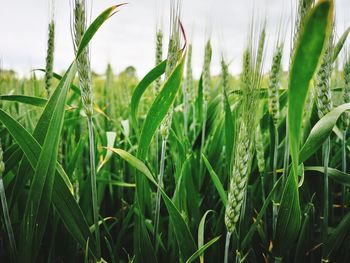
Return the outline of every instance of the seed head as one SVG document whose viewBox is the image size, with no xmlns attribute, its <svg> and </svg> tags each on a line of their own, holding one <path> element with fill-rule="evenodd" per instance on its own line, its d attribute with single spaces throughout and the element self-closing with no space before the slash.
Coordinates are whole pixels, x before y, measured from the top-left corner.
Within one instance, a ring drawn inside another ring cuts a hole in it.
<svg viewBox="0 0 350 263">
<path fill-rule="evenodd" d="M 263 173 L 265 170 L 265 164 L 264 151 L 264 147 L 262 134 L 260 125 L 259 124 L 255 133 L 255 145 L 257 161 L 258 165 L 258 169 L 260 173 Z"/>
<path fill-rule="evenodd" d="M 53 72 L 54 53 L 55 39 L 55 23 L 53 19 L 49 24 L 48 31 L 48 40 L 47 49 L 46 62 L 45 81 L 45 88 L 47 93 L 47 97 L 51 96 L 50 95 L 50 89 L 52 84 Z"/>
<path fill-rule="evenodd" d="M 272 66 L 269 79 L 268 93 L 269 103 L 269 111 L 272 117 L 274 125 L 278 125 L 277 124 L 279 117 L 280 112 L 279 111 L 279 93 L 280 81 L 281 63 L 283 50 L 282 46 L 278 46 L 274 54 Z"/>
<path fill-rule="evenodd" d="M 331 95 L 330 82 L 332 71 L 332 66 L 333 44 L 333 38 L 331 37 L 328 41 L 326 49 L 322 59 L 322 62 L 316 76 L 316 81 L 317 105 L 319 118 L 321 118 L 329 112 L 333 107 Z"/>
<path fill-rule="evenodd" d="M 343 100 L 344 103 L 350 103 L 350 57 L 348 57 L 346 62 L 345 62 L 343 71 L 344 77 L 344 85 L 342 90 Z M 339 127 L 344 131 L 346 131 L 348 128 L 350 120 L 350 116 L 349 112 L 344 112 L 341 116 L 339 124 Z"/>
<path fill-rule="evenodd" d="M 156 34 L 156 47 L 155 64 L 157 65 L 162 62 L 163 56 L 163 35 L 162 30 L 158 30 Z M 153 85 L 154 93 L 156 96 L 159 92 L 159 91 L 161 84 L 161 77 L 159 77 L 155 82 L 154 87 Z"/>
<path fill-rule="evenodd" d="M 89 49 L 87 46 L 77 60 L 77 64 L 79 79 L 81 94 L 84 110 L 87 116 L 87 117 L 91 117 L 93 113 L 92 95 L 91 78 L 91 73 L 90 58 Z M 74 0 L 74 42 L 75 54 L 77 54 L 77 50 L 80 44 L 84 34 L 86 30 L 86 0 Z"/>
<path fill-rule="evenodd" d="M 207 101 L 208 101 L 209 97 L 209 93 L 211 84 L 210 75 L 210 67 L 212 55 L 212 48 L 210 40 L 208 40 L 206 45 L 205 48 L 204 60 L 203 71 L 203 90 L 204 100 Z"/>
</svg>

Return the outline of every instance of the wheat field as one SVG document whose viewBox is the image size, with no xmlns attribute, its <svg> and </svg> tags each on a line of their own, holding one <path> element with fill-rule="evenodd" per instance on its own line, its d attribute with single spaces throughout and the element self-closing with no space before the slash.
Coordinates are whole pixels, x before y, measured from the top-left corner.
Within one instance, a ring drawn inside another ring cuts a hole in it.
<svg viewBox="0 0 350 263">
<path fill-rule="evenodd" d="M 109 7 L 91 20 L 90 7 L 85 0 L 70 0 L 71 16 L 71 39 L 74 58 L 63 72 L 56 72 L 57 18 L 52 10 L 47 27 L 46 58 L 27 76 L 18 76 L 14 70 L 0 67 L 0 262 L 7 262 L 295 262 L 350 262 L 350 176 L 348 165 L 350 146 L 348 130 L 350 119 L 350 62 L 348 35 L 350 27 L 338 35 L 335 11 L 337 0 L 292 0 L 297 7 L 289 25 L 292 35 L 289 44 L 281 30 L 275 37 L 268 29 L 269 16 L 261 20 L 253 17 L 241 55 L 241 73 L 233 74 L 230 70 L 231 59 L 215 48 L 212 37 L 208 35 L 203 43 L 201 73 L 198 79 L 193 72 L 196 46 L 191 42 L 190 29 L 183 26 L 182 0 L 170 0 L 170 20 L 165 31 L 162 26 L 154 29 L 154 50 L 147 50 L 154 58 L 154 66 L 143 76 L 138 77 L 132 66 L 117 74 L 109 63 L 104 74 L 95 74 L 90 41 L 111 20 L 118 20 L 119 11 L 128 13 L 129 4 L 120 3 Z M 220 74 L 212 74 L 213 54 L 221 54 Z M 270 36 L 277 41 L 272 45 L 267 44 Z M 283 61 L 288 61 L 288 67 L 283 66 Z"/>
</svg>

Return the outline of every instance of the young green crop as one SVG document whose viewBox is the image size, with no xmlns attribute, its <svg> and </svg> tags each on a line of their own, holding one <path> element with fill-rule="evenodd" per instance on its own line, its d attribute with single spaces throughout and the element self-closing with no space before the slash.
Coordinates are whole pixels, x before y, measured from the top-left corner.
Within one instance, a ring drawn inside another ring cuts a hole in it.
<svg viewBox="0 0 350 263">
<path fill-rule="evenodd" d="M 103 12 L 87 28 L 87 1 L 73 0 L 72 24 L 75 58 L 63 76 L 53 72 L 50 78 L 50 62 L 43 65 L 43 75 L 37 71 L 30 80 L 3 69 L 0 73 L 0 140 L 0 191 L 2 214 L 0 218 L 0 262 L 7 262 L 138 262 L 217 262 L 223 259 L 227 262 L 321 262 L 346 262 L 350 255 L 348 244 L 350 222 L 349 197 L 350 176 L 347 165 L 349 150 L 347 143 L 350 73 L 349 58 L 344 50 L 349 28 L 339 37 L 333 34 L 332 47 L 327 49 L 326 41 L 334 27 L 333 0 L 295 0 L 295 21 L 292 26 L 290 47 L 288 33 L 285 39 L 278 35 L 278 46 L 269 44 L 275 37 L 271 17 L 267 16 L 258 31 L 251 30 L 246 49 L 242 51 L 243 62 L 240 75 L 231 72 L 238 60 L 234 57 L 224 56 L 218 64 L 217 33 L 213 30 L 210 40 L 198 45 L 199 31 L 191 44 L 179 40 L 189 32 L 186 16 L 180 23 L 180 1 L 172 1 L 170 32 L 157 29 L 154 49 L 144 51 L 155 54 L 154 66 L 140 81 L 134 67 L 128 67 L 122 72 L 112 56 L 103 76 L 91 73 L 94 64 L 90 63 L 89 42 L 102 24 L 117 10 L 115 5 Z M 231 46 L 221 47 L 229 54 L 238 47 L 234 41 Z M 162 47 L 169 40 L 167 59 L 163 60 Z M 283 67 L 285 56 L 292 58 L 289 67 Z M 112 27 L 121 34 L 126 31 L 117 29 L 123 24 L 117 23 Z M 331 152 L 321 150 L 323 144 L 329 145 Z M 329 209 L 327 224 L 322 216 Z M 157 133 L 162 138 L 163 148 L 158 142 Z M 337 60 L 338 70 L 331 70 Z M 112 61 L 119 72 L 112 70 Z M 129 5 L 122 14 L 128 15 Z M 203 51 L 201 59 L 196 56 Z"/>
</svg>

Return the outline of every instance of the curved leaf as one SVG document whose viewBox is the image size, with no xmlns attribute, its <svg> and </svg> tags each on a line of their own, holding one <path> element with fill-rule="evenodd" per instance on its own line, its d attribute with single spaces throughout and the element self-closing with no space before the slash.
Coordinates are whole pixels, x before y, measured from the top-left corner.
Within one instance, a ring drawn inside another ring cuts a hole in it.
<svg viewBox="0 0 350 263">
<path fill-rule="evenodd" d="M 88 28 L 84 34 L 82 39 L 77 51 L 76 57 L 79 57 L 80 55 L 83 51 L 88 45 L 91 40 L 98 30 L 106 20 L 112 16 L 118 11 L 117 8 L 126 4 L 124 3 L 116 5 L 115 5 L 107 9 L 100 14 L 92 23 Z"/>
<path fill-rule="evenodd" d="M 328 167 L 327 169 L 328 173 L 328 176 L 335 181 L 341 184 L 345 185 L 350 186 L 350 174 L 345 173 L 333 168 Z M 320 173 L 324 173 L 324 167 L 318 166 L 308 166 L 303 168 L 306 171 L 315 171 Z"/>
<path fill-rule="evenodd" d="M 288 128 L 290 152 L 292 160 L 292 169 L 285 184 L 278 213 L 273 246 L 274 256 L 283 257 L 293 243 L 297 239 L 301 223 L 301 212 L 299 200 L 298 183 L 298 178 L 299 150 L 302 132 L 301 128 L 302 124 L 302 118 L 306 99 L 310 83 L 317 68 L 327 40 L 332 28 L 333 18 L 333 0 L 320 0 L 310 11 L 307 16 L 303 27 L 298 37 L 290 71 L 288 97 Z"/>
<path fill-rule="evenodd" d="M 164 60 L 149 72 L 139 83 L 134 90 L 132 95 L 130 108 L 131 114 L 131 119 L 133 123 L 133 124 L 136 128 L 137 120 L 137 114 L 138 108 L 141 98 L 143 94 L 150 85 L 153 82 L 161 76 L 165 72 L 167 60 Z"/>
<path fill-rule="evenodd" d="M 57 162 L 57 172 L 60 176 L 55 176 L 55 178 L 52 196 L 52 201 L 58 212 L 58 213 L 68 230 L 81 246 L 85 248 L 87 239 L 90 237 L 90 232 L 84 216 L 79 206 L 76 202 L 72 194 L 73 188 L 69 181 L 69 180 L 62 167 Z M 39 157 L 41 150 L 41 146 L 18 122 L 13 119 L 6 113 L 0 109 L 0 121 L 5 125 L 9 132 L 17 142 L 29 161 L 32 167 L 36 167 L 38 162 Z"/>
<path fill-rule="evenodd" d="M 324 141 L 328 138 L 336 124 L 338 119 L 344 111 L 350 110 L 350 103 L 346 103 L 337 107 L 332 110 L 318 121 L 312 129 L 309 135 L 300 152 L 299 157 L 300 163 L 305 161 L 317 151 L 321 146 Z"/>
<path fill-rule="evenodd" d="M 207 215 L 211 212 L 215 212 L 213 210 L 210 210 L 206 211 L 201 220 L 198 229 L 198 248 L 200 249 L 204 246 L 204 242 L 205 236 L 204 237 L 205 229 L 205 223 Z M 204 263 L 204 251 L 203 254 L 199 254 L 200 260 L 201 263 Z"/>
<path fill-rule="evenodd" d="M 64 109 L 66 97 L 71 83 L 76 73 L 76 65 L 74 62 L 67 72 L 66 76 L 61 82 L 63 86 L 59 95 L 57 103 L 49 120 L 48 130 L 38 160 L 32 182 L 30 188 L 25 211 L 25 217 L 23 223 L 23 230 L 22 237 L 24 238 L 22 243 L 24 251 L 22 251 L 22 255 L 23 259 L 28 258 L 32 258 L 35 262 L 36 252 L 34 252 L 39 250 L 39 246 L 43 237 L 44 232 L 48 218 L 54 184 L 57 158 L 60 136 L 63 124 L 65 110 Z"/>
<path fill-rule="evenodd" d="M 288 118 L 289 140 L 293 165 L 294 175 L 297 175 L 299 152 L 299 147 L 301 135 L 301 129 L 302 119 L 306 97 L 308 92 L 310 82 L 316 70 L 318 63 L 323 52 L 326 40 L 330 33 L 333 20 L 333 1 L 329 0 L 320 0 L 317 4 L 310 12 L 307 18 L 303 29 L 297 42 L 296 51 L 293 58 L 293 62 L 291 67 L 289 81 L 288 114 Z"/>
<path fill-rule="evenodd" d="M 188 263 L 192 262 L 198 257 L 203 254 L 205 250 L 211 246 L 213 244 L 218 241 L 221 237 L 222 236 L 217 236 L 219 237 L 216 237 L 211 240 L 204 245 L 195 252 L 191 257 L 186 260 L 186 263 Z"/>
<path fill-rule="evenodd" d="M 329 259 L 329 257 L 333 254 L 334 256 L 341 245 L 342 245 L 345 238 L 349 233 L 350 225 L 350 212 L 346 214 L 338 225 L 334 230 L 329 236 L 324 245 L 325 253 Z"/>
<path fill-rule="evenodd" d="M 181 252 L 181 256 L 185 258 L 189 258 L 196 250 L 196 246 L 190 231 L 187 225 L 175 205 L 161 187 L 160 187 L 147 167 L 142 161 L 129 153 L 121 149 L 110 148 L 108 149 L 112 151 L 117 154 L 135 168 L 146 176 L 150 182 L 157 187 L 160 191 L 170 217 L 178 243 Z"/>
<path fill-rule="evenodd" d="M 27 96 L 23 95 L 2 95 L 1 97 L 0 95 L 0 100 L 11 101 L 18 102 L 22 103 L 39 107 L 44 107 L 46 104 L 47 103 L 47 99 L 42 98 L 38 97 Z"/>
<path fill-rule="evenodd" d="M 333 60 L 331 61 L 335 62 L 339 54 L 343 47 L 350 32 L 350 27 L 348 27 L 344 33 L 343 33 L 338 42 L 334 48 L 333 55 Z"/>
<path fill-rule="evenodd" d="M 224 206 L 226 207 L 227 199 L 227 195 L 220 180 L 218 176 L 213 169 L 211 165 L 203 153 L 202 156 L 202 157 L 207 168 L 210 176 L 214 185 L 215 186 L 217 191 Z"/>
<path fill-rule="evenodd" d="M 71 84 L 71 88 L 75 93 L 80 95 L 81 93 L 80 88 L 75 85 L 72 82 Z M 53 72 L 53 77 L 59 81 L 62 79 L 62 76 L 57 73 Z M 44 69 L 36 69 L 33 71 L 37 71 L 46 72 L 46 70 Z"/>
<path fill-rule="evenodd" d="M 165 117 L 168 111 L 175 100 L 177 92 L 179 90 L 183 74 L 185 56 L 183 56 L 180 62 L 167 80 L 164 84 L 160 92 L 151 106 L 148 113 L 140 135 L 140 142 L 137 156 L 141 159 L 145 158 L 150 144 L 153 137 L 156 131 Z"/>
</svg>

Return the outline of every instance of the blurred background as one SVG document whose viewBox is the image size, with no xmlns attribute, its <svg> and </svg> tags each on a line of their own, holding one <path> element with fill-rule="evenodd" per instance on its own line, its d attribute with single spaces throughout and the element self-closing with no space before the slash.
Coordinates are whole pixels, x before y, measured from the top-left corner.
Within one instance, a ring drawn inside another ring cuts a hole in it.
<svg viewBox="0 0 350 263">
<path fill-rule="evenodd" d="M 220 58 L 223 53 L 227 61 L 231 61 L 230 71 L 236 75 L 241 69 L 241 56 L 251 25 L 253 14 L 255 18 L 255 25 L 260 25 L 266 20 L 268 41 L 266 62 L 271 61 L 270 57 L 279 31 L 286 42 L 285 50 L 289 50 L 291 22 L 297 1 L 290 0 L 182 0 L 182 19 L 188 38 L 194 45 L 193 64 L 194 76 L 198 77 L 201 71 L 204 51 L 204 44 L 207 38 L 212 37 L 213 52 L 212 74 L 218 74 L 220 69 Z M 169 29 L 170 0 L 131 0 L 111 19 L 105 23 L 92 42 L 92 67 L 94 71 L 101 74 L 105 71 L 107 63 L 111 64 L 116 73 L 123 71 L 126 67 L 131 65 L 136 68 L 138 77 L 142 77 L 154 66 L 155 40 L 156 29 L 160 27 L 164 30 L 166 37 Z M 47 30 L 49 18 L 49 0 L 0 0 L 0 56 L 3 68 L 16 70 L 19 75 L 28 75 L 33 68 L 43 68 L 45 64 Z M 71 5 L 70 0 L 58 0 L 55 4 L 56 34 L 55 61 L 54 70 L 60 72 L 66 69 L 73 58 L 73 49 L 70 30 Z M 345 25 L 350 25 L 350 17 L 345 15 L 350 13 L 350 5 L 349 0 L 336 0 L 337 33 L 338 37 L 345 29 Z M 114 0 L 93 0 L 92 5 L 92 20 L 107 7 L 122 2 Z M 288 56 L 284 56 L 284 68 L 288 66 Z M 265 69 L 268 69 L 269 63 L 265 63 Z"/>
</svg>

